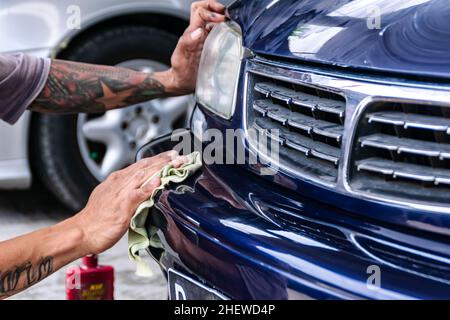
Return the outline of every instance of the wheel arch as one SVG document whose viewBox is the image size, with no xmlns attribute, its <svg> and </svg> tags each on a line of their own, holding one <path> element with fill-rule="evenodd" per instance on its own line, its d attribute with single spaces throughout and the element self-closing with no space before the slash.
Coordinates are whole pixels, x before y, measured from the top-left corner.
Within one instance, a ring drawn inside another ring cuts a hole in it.
<svg viewBox="0 0 450 320">
<path fill-rule="evenodd" d="M 69 34 L 63 39 L 59 43 L 51 53 L 51 58 L 64 58 L 66 52 L 70 50 L 73 46 L 82 41 L 94 31 L 125 25 L 136 25 L 154 27 L 180 36 L 188 25 L 189 15 L 182 11 L 175 10 L 175 11 L 169 13 L 159 10 L 155 11 L 128 12 L 120 14 L 118 13 L 109 15 L 100 19 L 93 19 L 93 21 L 88 21 L 83 24 L 87 27 L 77 31 L 79 32 Z"/>
</svg>

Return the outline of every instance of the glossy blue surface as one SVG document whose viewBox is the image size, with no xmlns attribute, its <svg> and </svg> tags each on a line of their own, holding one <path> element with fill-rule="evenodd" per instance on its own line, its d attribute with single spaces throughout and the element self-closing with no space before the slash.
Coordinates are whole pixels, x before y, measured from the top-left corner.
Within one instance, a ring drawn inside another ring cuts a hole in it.
<svg viewBox="0 0 450 320">
<path fill-rule="evenodd" d="M 435 280 L 428 274 L 415 274 L 397 265 L 369 256 L 364 250 L 364 240 L 373 239 L 403 248 L 413 248 L 421 252 L 429 252 L 427 248 L 448 253 L 448 245 L 391 229 L 366 221 L 362 221 L 336 208 L 332 208 L 288 192 L 274 189 L 270 183 L 257 179 L 245 170 L 235 168 L 232 172 L 210 167 L 173 191 L 165 191 L 160 198 L 154 215 L 163 220 L 159 234 L 166 244 L 166 250 L 160 260 L 165 269 L 172 268 L 194 277 L 234 299 L 301 299 L 305 298 L 324 299 L 450 299 L 450 278 Z M 381 288 L 374 289 L 367 286 L 368 266 L 378 265 L 381 270 Z M 289 219 L 289 223 L 280 226 L 283 217 Z M 244 197 L 231 190 L 239 185 L 239 191 Z M 450 258 L 441 253 L 441 259 Z M 220 176 L 220 170 L 226 177 Z"/>
<path fill-rule="evenodd" d="M 259 176 L 255 167 L 240 165 L 205 165 L 201 172 L 184 183 L 162 193 L 148 224 L 160 228 L 159 234 L 165 246 L 164 252 L 150 250 L 164 269 L 173 268 L 196 279 L 234 299 L 361 299 L 450 299 L 450 216 L 436 212 L 432 214 L 415 209 L 355 198 L 312 185 L 298 177 L 281 171 L 270 177 Z M 313 61 L 320 61 L 354 68 L 367 67 L 389 71 L 436 76 L 447 76 L 450 72 L 450 55 L 437 57 L 435 53 L 447 50 L 450 42 L 442 43 L 443 35 L 429 38 L 427 28 L 415 30 L 430 41 L 425 53 L 402 42 L 389 49 L 400 51 L 382 51 L 379 37 L 357 34 L 353 23 L 345 22 L 349 30 L 353 30 L 354 43 L 366 40 L 373 44 L 366 50 L 348 50 L 351 43 L 349 33 L 339 40 L 342 45 L 332 45 L 335 37 L 331 37 L 315 53 L 305 56 L 289 50 L 288 38 L 299 23 L 325 20 L 324 12 L 332 12 L 346 4 L 356 4 L 361 1 L 238 1 L 229 13 L 241 23 L 245 36 L 245 44 L 257 52 Z M 223 131 L 228 128 L 244 128 L 244 82 L 240 81 L 235 116 L 228 122 L 197 106 L 206 119 L 205 128 L 215 128 Z M 412 1 L 389 1 L 392 14 L 410 16 L 414 10 L 417 23 L 421 21 L 420 7 L 427 5 L 435 9 L 443 5 L 443 1 L 427 1 L 412 7 Z M 367 286 L 372 266 L 379 267 L 381 272 L 381 288 Z M 152 153 L 172 148 L 173 144 L 163 140 L 152 146 Z M 435 26 L 443 23 L 439 17 L 449 11 L 442 8 L 433 20 Z M 392 31 L 403 24 L 400 18 L 397 25 L 392 21 Z M 412 55 L 408 58 L 400 53 L 410 51 Z M 427 57 L 436 57 L 436 61 L 428 61 Z M 140 156 L 146 157 L 145 149 Z M 273 2 L 271 9 L 265 7 Z M 241 81 L 245 72 L 244 64 Z M 406 37 L 410 33 L 401 32 Z"/>
<path fill-rule="evenodd" d="M 276 1 L 268 0 L 254 1 L 238 0 L 230 9 L 230 16 L 241 25 L 245 38 L 245 45 L 256 53 L 265 54 L 343 67 L 363 68 L 368 70 L 390 72 L 430 77 L 450 78 L 450 7 L 447 0 L 377 0 L 369 2 L 364 0 L 284 0 Z M 379 25 L 376 17 L 380 13 Z"/>
</svg>

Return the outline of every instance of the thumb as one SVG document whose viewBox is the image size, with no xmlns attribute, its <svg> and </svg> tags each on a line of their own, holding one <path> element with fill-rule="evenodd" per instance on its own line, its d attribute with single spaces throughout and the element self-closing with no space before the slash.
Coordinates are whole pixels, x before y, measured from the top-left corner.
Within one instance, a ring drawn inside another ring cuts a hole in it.
<svg viewBox="0 0 450 320">
<path fill-rule="evenodd" d="M 203 28 L 197 28 L 197 29 L 191 32 L 190 35 L 190 36 L 193 41 L 197 41 L 202 38 L 202 37 L 204 33 L 204 32 Z"/>
<path fill-rule="evenodd" d="M 199 44 L 200 44 L 204 41 L 206 33 L 204 29 L 202 28 L 197 28 L 197 29 L 191 32 L 190 33 L 187 38 L 188 38 L 187 41 L 190 48 L 194 48 Z"/>
</svg>

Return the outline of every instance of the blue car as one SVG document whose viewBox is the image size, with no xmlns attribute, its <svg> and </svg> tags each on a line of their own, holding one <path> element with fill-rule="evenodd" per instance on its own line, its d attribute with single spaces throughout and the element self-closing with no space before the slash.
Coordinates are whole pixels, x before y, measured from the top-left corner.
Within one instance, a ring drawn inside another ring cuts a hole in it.
<svg viewBox="0 0 450 320">
<path fill-rule="evenodd" d="M 158 261 L 168 278 L 169 297 L 173 299 L 450 299 L 450 6 L 447 0 L 302 0 L 240 0 L 227 7 L 230 21 L 215 27 L 206 42 L 199 73 L 196 96 L 197 102 L 189 130 L 161 138 L 140 150 L 139 159 L 177 146 L 177 141 L 186 140 L 205 154 L 214 139 L 208 132 L 220 133 L 227 138 L 229 132 L 240 132 L 214 151 L 229 159 L 237 160 L 236 149 L 242 147 L 245 153 L 242 161 L 205 161 L 202 169 L 187 180 L 162 192 L 147 222 L 148 228 L 156 229 L 164 248 L 149 248 L 148 252 Z M 258 137 L 265 137 L 275 153 L 263 152 L 258 146 Z M 256 155 L 261 161 L 251 161 Z"/>
</svg>

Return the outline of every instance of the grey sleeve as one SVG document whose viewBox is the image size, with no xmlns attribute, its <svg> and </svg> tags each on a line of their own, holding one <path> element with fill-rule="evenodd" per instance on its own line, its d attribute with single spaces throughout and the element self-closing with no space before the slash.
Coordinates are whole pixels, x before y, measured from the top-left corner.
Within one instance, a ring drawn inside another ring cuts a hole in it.
<svg viewBox="0 0 450 320">
<path fill-rule="evenodd" d="M 49 73 L 51 60 L 46 58 L 40 58 L 23 54 L 0 54 L 0 119 L 12 124 L 16 122 L 24 112 L 29 105 L 35 100 L 44 87 Z"/>
</svg>

